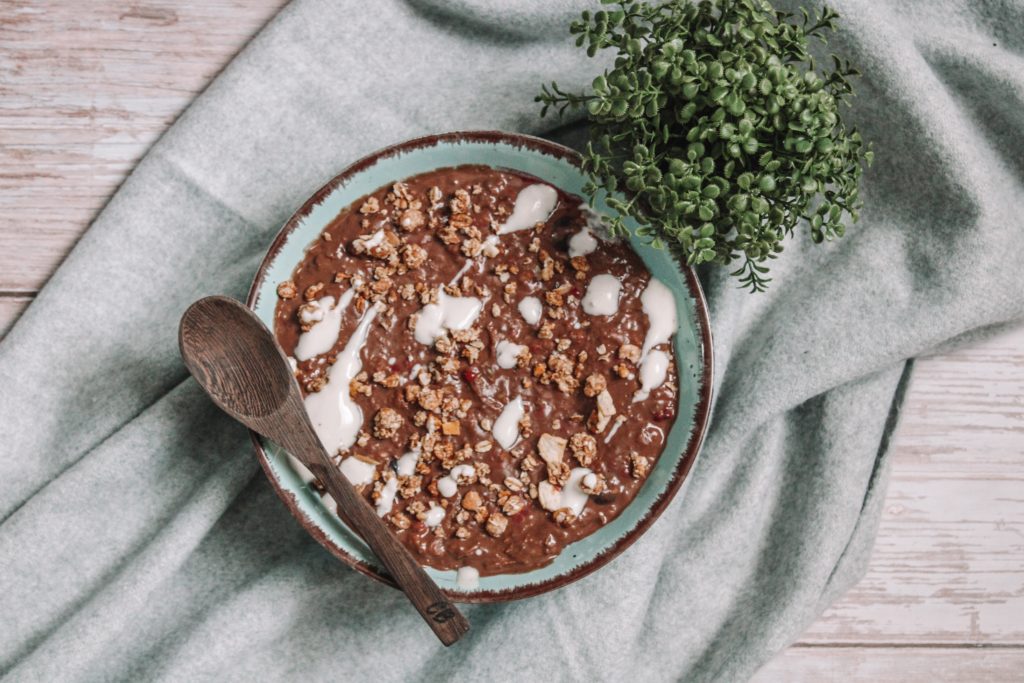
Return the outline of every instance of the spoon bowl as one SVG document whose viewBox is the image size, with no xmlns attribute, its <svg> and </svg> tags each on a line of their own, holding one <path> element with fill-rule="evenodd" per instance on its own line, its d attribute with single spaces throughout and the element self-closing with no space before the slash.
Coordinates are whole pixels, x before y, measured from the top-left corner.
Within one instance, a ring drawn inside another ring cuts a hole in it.
<svg viewBox="0 0 1024 683">
<path fill-rule="evenodd" d="M 250 310 L 225 297 L 214 296 L 201 300 L 188 309 L 182 322 L 180 341 L 182 355 L 188 368 L 219 407 L 237 419 L 265 417 L 279 409 L 292 391 L 299 390 L 292 379 L 287 360 L 271 336 L 251 333 L 255 323 L 263 326 Z"/>
</svg>

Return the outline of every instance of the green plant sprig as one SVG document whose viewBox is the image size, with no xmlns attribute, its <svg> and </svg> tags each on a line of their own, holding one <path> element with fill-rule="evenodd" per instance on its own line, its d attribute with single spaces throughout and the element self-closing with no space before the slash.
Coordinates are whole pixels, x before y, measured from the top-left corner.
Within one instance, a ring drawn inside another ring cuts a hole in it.
<svg viewBox="0 0 1024 683">
<path fill-rule="evenodd" d="M 762 0 L 671 0 L 663 4 L 601 1 L 616 8 L 584 13 L 569 29 L 591 57 L 605 48 L 617 51 L 613 68 L 595 78 L 589 93 L 569 93 L 552 83 L 535 99 L 543 104 L 542 113 L 585 108 L 590 122 L 590 138 L 583 158 L 591 198 L 607 190 L 612 234 L 626 234 L 624 220 L 630 216 L 639 222 L 638 234 L 657 246 L 676 250 L 689 264 L 742 262 L 733 273 L 751 291 L 763 291 L 770 280 L 766 261 L 776 257 L 803 218 L 815 243 L 843 236 L 845 215 L 856 221 L 861 204 L 857 192 L 864 162 L 871 164 L 873 154 L 856 129 L 846 130 L 838 109 L 853 92 L 848 78 L 859 74 L 849 63 L 833 55 L 832 69 L 819 71 L 807 45 L 812 38 L 825 43 L 839 16 L 827 7 L 814 15 L 802 10 L 802 18 L 778 11 Z M 621 189 L 628 199 L 612 196 Z"/>
</svg>

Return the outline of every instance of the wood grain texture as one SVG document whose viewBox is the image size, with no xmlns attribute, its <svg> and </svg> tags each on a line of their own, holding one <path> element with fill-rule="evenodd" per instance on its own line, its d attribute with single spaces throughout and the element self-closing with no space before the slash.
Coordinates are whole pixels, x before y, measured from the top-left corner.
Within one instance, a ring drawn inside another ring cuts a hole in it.
<svg viewBox="0 0 1024 683">
<path fill-rule="evenodd" d="M 996 644 L 1024 646 L 1024 326 L 971 347 L 918 362 L 893 448 L 892 475 L 879 535 L 868 575 L 803 635 L 802 643 L 935 644 Z"/>
<path fill-rule="evenodd" d="M 204 0 L 124 3 L 105 0 L 85 4 L 58 0 L 0 0 L 0 291 L 31 291 L 39 288 L 145 151 L 255 32 L 286 3 L 282 0 Z"/>
<path fill-rule="evenodd" d="M 944 649 L 882 648 L 808 648 L 792 647 L 762 669 L 753 679 L 755 683 L 819 683 L 837 681 L 848 683 L 859 681 L 875 683 L 908 683 L 918 681 L 932 683 L 976 683 L 1020 681 L 1024 670 L 1024 652 L 1017 650 L 948 648 Z"/>
<path fill-rule="evenodd" d="M 1023 328 L 969 348 L 918 362 L 893 452 L 891 482 L 877 545 L 866 578 L 821 617 L 795 645 L 760 672 L 760 681 L 849 681 L 1020 680 L 1024 663 L 1024 334 Z M 247 40 L 283 4 L 283 0 L 192 0 L 125 3 L 97 0 L 84 6 L 69 2 L 0 0 L 0 333 L 17 316 L 146 149 Z"/>
</svg>

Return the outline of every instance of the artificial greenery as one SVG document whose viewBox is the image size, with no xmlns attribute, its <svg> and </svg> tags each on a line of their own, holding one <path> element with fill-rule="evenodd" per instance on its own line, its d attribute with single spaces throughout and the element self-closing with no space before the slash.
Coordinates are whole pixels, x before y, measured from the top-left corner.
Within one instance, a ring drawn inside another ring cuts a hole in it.
<svg viewBox="0 0 1024 683">
<path fill-rule="evenodd" d="M 825 34 L 835 30 L 836 13 L 827 8 L 813 15 L 802 10 L 802 18 L 780 12 L 761 0 L 671 0 L 661 3 L 601 1 L 617 7 L 582 15 L 569 29 L 590 56 L 608 48 L 617 52 L 613 68 L 594 79 L 590 93 L 567 93 L 553 83 L 535 99 L 543 104 L 542 116 L 553 106 L 561 113 L 584 106 L 590 121 L 590 139 L 584 157 L 588 195 L 625 190 L 625 201 L 609 195 L 612 233 L 625 234 L 624 218 L 632 217 L 640 223 L 638 234 L 683 256 L 689 264 L 743 262 L 733 274 L 750 290 L 763 291 L 768 282 L 766 261 L 776 256 L 803 217 L 816 243 L 844 235 L 844 216 L 857 220 L 862 161 L 871 162 L 872 153 L 856 130 L 844 127 L 838 107 L 853 93 L 848 78 L 858 72 L 847 62 L 833 55 L 831 70 L 820 70 L 808 50 L 809 38 L 825 41 Z"/>
</svg>

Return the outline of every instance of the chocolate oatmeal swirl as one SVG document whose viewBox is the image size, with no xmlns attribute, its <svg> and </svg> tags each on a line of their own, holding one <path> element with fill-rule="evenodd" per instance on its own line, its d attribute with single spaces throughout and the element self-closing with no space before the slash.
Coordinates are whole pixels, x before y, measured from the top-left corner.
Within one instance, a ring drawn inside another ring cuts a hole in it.
<svg viewBox="0 0 1024 683">
<path fill-rule="evenodd" d="M 435 170 L 380 189 L 340 213 L 310 248 L 289 281 L 279 283 L 274 334 L 291 359 L 318 435 L 341 468 L 424 565 L 487 575 L 528 571 L 548 564 L 568 545 L 608 523 L 634 498 L 661 452 L 678 406 L 677 372 L 669 338 L 675 330 L 675 303 L 668 289 L 652 277 L 627 243 L 604 239 L 597 216 L 577 198 L 525 174 L 479 165 Z"/>
</svg>

